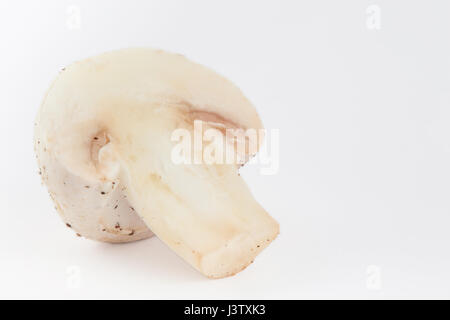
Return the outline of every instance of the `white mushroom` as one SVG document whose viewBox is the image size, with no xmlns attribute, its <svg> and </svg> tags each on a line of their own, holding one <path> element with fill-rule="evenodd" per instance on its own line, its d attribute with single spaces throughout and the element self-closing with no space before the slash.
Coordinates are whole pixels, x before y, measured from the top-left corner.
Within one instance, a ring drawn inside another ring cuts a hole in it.
<svg viewBox="0 0 450 320">
<path fill-rule="evenodd" d="M 278 234 L 279 226 L 254 199 L 238 172 L 237 164 L 177 164 L 171 157 L 175 142 L 171 138 L 174 131 L 181 128 L 194 132 L 194 120 L 201 120 L 208 127 L 222 129 L 226 128 L 261 129 L 262 125 L 254 107 L 232 83 L 208 69 L 178 55 L 150 49 L 127 49 L 108 53 L 73 64 L 62 71 L 47 93 L 36 120 L 35 145 L 42 176 L 63 220 L 83 236 L 101 241 L 120 242 L 142 239 L 151 235 L 150 229 L 176 253 L 206 276 L 216 278 L 234 274 L 245 268 Z M 244 150 L 251 156 L 257 150 Z"/>
</svg>

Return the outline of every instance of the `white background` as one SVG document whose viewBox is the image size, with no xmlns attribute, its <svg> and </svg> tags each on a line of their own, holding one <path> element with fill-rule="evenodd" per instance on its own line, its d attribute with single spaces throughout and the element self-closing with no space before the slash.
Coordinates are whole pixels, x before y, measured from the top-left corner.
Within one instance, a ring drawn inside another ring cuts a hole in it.
<svg viewBox="0 0 450 320">
<path fill-rule="evenodd" d="M 450 298 L 450 36 L 450 1 L 373 0 L 335 1 L 105 1 L 0 1 L 0 141 L 1 145 L 0 214 L 0 298 L 254 298 Z M 77 238 L 60 220 L 37 173 L 32 141 L 33 120 L 45 91 L 60 69 L 74 61 L 106 51 L 131 46 L 150 46 L 180 53 L 221 73 L 236 83 L 256 106 L 266 127 L 280 130 L 280 167 L 277 174 L 269 176 L 260 175 L 257 166 L 245 168 L 243 174 L 255 196 L 281 225 L 281 235 L 241 274 L 222 280 L 208 280 L 187 265 L 156 238 L 127 245 L 110 245 Z M 381 21 L 373 21 L 373 8 L 380 10 Z M 76 19 L 77 9 L 80 13 L 79 26 Z"/>
</svg>

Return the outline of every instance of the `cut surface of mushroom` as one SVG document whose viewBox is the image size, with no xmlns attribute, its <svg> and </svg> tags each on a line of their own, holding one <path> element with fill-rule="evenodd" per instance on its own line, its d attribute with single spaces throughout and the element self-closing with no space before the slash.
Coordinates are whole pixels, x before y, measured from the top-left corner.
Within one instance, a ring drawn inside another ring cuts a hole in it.
<svg viewBox="0 0 450 320">
<path fill-rule="evenodd" d="M 66 68 L 52 85 L 45 98 L 37 118 L 35 140 L 39 164 L 50 170 L 43 178 L 63 218 L 72 221 L 81 234 L 94 239 L 113 242 L 137 240 L 148 237 L 153 232 L 183 259 L 208 277 L 218 278 L 235 274 L 250 264 L 259 252 L 275 238 L 279 231 L 278 223 L 256 202 L 244 181 L 239 175 L 237 163 L 174 163 L 172 155 L 175 143 L 172 138 L 173 131 L 182 129 L 195 135 L 195 121 L 200 121 L 208 128 L 213 128 L 225 135 L 226 129 L 263 129 L 262 124 L 254 108 L 237 87 L 212 71 L 181 56 L 151 49 L 127 49 L 112 52 L 78 62 Z M 247 159 L 258 150 L 245 149 Z M 67 182 L 76 191 L 66 189 Z M 119 206 L 129 209 L 118 211 Z"/>
</svg>

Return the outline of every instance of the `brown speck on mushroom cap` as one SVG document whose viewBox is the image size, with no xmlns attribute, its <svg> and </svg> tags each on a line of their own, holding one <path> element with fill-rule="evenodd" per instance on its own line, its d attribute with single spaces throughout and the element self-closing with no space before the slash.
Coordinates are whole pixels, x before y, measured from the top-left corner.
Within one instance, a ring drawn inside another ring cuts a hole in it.
<svg viewBox="0 0 450 320">
<path fill-rule="evenodd" d="M 71 228 L 71 225 L 68 223 L 66 223 L 66 226 L 70 228 Z"/>
</svg>

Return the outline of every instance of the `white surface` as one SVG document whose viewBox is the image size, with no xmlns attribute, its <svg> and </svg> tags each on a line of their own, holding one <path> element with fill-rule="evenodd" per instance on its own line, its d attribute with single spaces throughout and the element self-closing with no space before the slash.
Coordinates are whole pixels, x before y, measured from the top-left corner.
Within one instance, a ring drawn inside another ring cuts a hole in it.
<svg viewBox="0 0 450 320">
<path fill-rule="evenodd" d="M 450 208 L 450 39 L 449 1 L 439 1 L 228 1 L 59 1 L 1 1 L 0 6 L 1 71 L 0 118 L 1 165 L 0 196 L 1 227 L 0 238 L 0 298 L 357 298 L 450 298 L 449 214 Z M 281 235 L 248 269 L 234 277 L 215 281 L 205 279 L 155 239 L 124 245 L 109 245 L 78 238 L 61 223 L 39 178 L 33 152 L 32 133 L 34 116 L 46 89 L 60 68 L 78 59 L 102 52 L 130 46 L 149 46 L 177 52 L 212 68 L 235 82 L 254 103 L 268 129 L 280 129 L 280 169 L 277 175 L 261 176 L 257 167 L 246 168 L 243 173 L 256 197 L 281 224 Z M 377 4 L 381 14 L 380 30 L 367 28 L 367 7 Z M 80 29 L 73 18 L 72 4 L 80 9 Z"/>
</svg>

